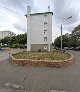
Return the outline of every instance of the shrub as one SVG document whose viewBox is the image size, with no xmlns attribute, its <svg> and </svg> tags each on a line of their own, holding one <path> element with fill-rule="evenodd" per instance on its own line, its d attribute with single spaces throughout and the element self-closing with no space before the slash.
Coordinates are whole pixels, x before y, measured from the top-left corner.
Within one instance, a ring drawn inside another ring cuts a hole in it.
<svg viewBox="0 0 80 92">
<path fill-rule="evenodd" d="M 41 52 L 41 50 L 40 48 L 38 52 Z"/>
<path fill-rule="evenodd" d="M 11 48 L 12 47 L 13 48 L 17 48 L 17 44 L 12 44 Z"/>
</svg>

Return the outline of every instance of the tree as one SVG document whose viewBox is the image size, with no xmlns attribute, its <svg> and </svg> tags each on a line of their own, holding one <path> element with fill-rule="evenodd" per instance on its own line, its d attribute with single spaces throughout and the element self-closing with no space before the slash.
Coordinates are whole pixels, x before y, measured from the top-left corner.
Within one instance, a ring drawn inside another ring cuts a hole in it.
<svg viewBox="0 0 80 92">
<path fill-rule="evenodd" d="M 67 36 L 63 35 L 62 38 L 62 47 L 67 47 L 68 46 L 69 38 Z M 54 42 L 55 47 L 56 47 L 60 48 L 61 46 L 61 36 L 60 36 L 56 38 Z"/>
<path fill-rule="evenodd" d="M 0 43 L 5 44 L 6 44 L 11 47 L 21 47 L 21 46 L 26 44 L 27 42 L 27 34 L 26 33 L 24 34 L 20 34 L 16 36 L 10 37 L 5 37 L 0 40 Z"/>
<path fill-rule="evenodd" d="M 2 38 L 0 41 L 0 43 L 9 45 L 10 43 L 11 38 L 9 37 L 4 37 L 6 38 Z"/>
<path fill-rule="evenodd" d="M 72 32 L 72 34 L 77 33 L 78 30 L 80 33 L 80 23 L 77 27 L 76 26 Z"/>
<path fill-rule="evenodd" d="M 78 26 L 73 29 L 75 30 L 73 30 L 71 35 L 69 36 L 71 37 L 68 37 L 65 35 L 62 36 L 62 43 L 63 47 L 80 47 L 80 23 Z M 60 48 L 61 44 L 61 36 L 60 36 L 55 39 L 54 44 L 56 47 Z"/>
<path fill-rule="evenodd" d="M 60 48 L 61 44 L 60 46 L 61 42 L 61 36 L 59 37 L 57 37 L 54 42 L 54 46 Z"/>
<path fill-rule="evenodd" d="M 17 43 L 22 44 L 26 44 L 27 42 L 27 34 L 26 33 L 24 34 L 17 35 L 16 40 L 17 38 Z"/>
</svg>

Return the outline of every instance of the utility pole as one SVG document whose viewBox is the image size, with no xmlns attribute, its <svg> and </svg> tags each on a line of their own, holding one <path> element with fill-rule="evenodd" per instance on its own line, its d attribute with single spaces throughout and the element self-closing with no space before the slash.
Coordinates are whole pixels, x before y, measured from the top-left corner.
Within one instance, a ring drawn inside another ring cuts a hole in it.
<svg viewBox="0 0 80 92">
<path fill-rule="evenodd" d="M 62 51 L 63 46 L 62 37 L 62 23 L 61 25 L 61 53 Z M 65 19 L 66 20 L 67 19 L 68 20 L 73 17 L 71 16 Z"/>
<path fill-rule="evenodd" d="M 62 51 L 62 23 L 61 25 L 61 53 Z"/>
</svg>

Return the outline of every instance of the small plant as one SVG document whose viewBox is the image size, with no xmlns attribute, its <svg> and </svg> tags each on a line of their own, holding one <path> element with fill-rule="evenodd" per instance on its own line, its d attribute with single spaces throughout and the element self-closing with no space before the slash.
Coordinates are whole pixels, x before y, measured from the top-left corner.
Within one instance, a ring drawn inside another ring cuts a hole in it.
<svg viewBox="0 0 80 92">
<path fill-rule="evenodd" d="M 41 52 L 41 50 L 40 48 L 38 52 Z"/>
<path fill-rule="evenodd" d="M 11 48 L 12 47 L 13 48 L 17 48 L 17 44 L 12 44 Z"/>
<path fill-rule="evenodd" d="M 15 58 L 18 59 L 24 59 L 37 60 L 63 60 L 67 59 L 71 57 L 70 55 L 66 53 L 62 53 L 58 51 L 59 52 L 22 52 L 14 55 Z"/>
</svg>

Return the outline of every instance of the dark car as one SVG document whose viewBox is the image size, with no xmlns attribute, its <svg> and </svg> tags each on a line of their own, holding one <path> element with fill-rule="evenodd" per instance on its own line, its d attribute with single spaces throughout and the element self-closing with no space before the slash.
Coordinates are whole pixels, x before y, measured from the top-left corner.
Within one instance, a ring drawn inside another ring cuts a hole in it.
<svg viewBox="0 0 80 92">
<path fill-rule="evenodd" d="M 80 51 L 80 47 L 76 47 L 72 49 L 75 51 Z"/>
</svg>

